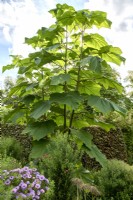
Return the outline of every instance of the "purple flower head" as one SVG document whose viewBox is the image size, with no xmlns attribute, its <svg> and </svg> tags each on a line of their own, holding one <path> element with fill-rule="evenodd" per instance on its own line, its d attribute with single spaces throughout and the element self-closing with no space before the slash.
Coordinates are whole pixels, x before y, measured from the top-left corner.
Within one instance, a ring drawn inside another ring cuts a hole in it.
<svg viewBox="0 0 133 200">
<path fill-rule="evenodd" d="M 40 174 L 36 174 L 36 178 L 38 178 L 39 180 Z"/>
<path fill-rule="evenodd" d="M 29 179 L 33 177 L 29 174 L 27 174 L 27 178 L 29 178 Z"/>
<path fill-rule="evenodd" d="M 45 180 L 45 177 L 42 175 L 40 175 L 39 178 L 40 181 Z"/>
<path fill-rule="evenodd" d="M 23 183 L 21 185 L 22 190 L 25 190 L 27 188 L 27 184 Z"/>
<path fill-rule="evenodd" d="M 32 169 L 29 169 L 28 172 L 30 174 L 34 173 L 33 172 Z"/>
<path fill-rule="evenodd" d="M 17 191 L 17 188 L 13 188 L 12 190 L 12 194 L 13 192 L 14 194 L 17 193 L 18 189 Z"/>
<path fill-rule="evenodd" d="M 22 177 L 22 178 L 26 179 L 27 178 L 27 174 L 23 174 Z"/>
<path fill-rule="evenodd" d="M 36 175 L 40 175 L 40 173 L 36 171 L 33 173 Z"/>
<path fill-rule="evenodd" d="M 29 169 L 29 167 L 25 166 L 23 169 L 23 171 L 28 171 Z"/>
<path fill-rule="evenodd" d="M 23 172 L 23 168 L 21 169 L 19 169 L 19 174 L 22 174 Z"/>
<path fill-rule="evenodd" d="M 43 193 L 45 192 L 44 189 L 41 189 L 40 192 Z"/>
<path fill-rule="evenodd" d="M 46 187 L 43 189 L 41 188 L 41 184 L 44 182 L 48 184 L 49 182 L 49 181 L 45 176 L 40 174 L 37 170 L 38 169 L 30 169 L 30 168 L 26 166 L 22 168 L 18 168 L 13 170 L 8 171 L 6 170 L 3 171 L 3 174 L 0 175 L 0 179 L 4 181 L 5 185 L 17 186 L 11 190 L 12 194 L 14 194 L 16 199 L 22 198 L 24 199 L 31 198 L 35 200 L 40 199 L 42 194 L 46 192 L 46 191 L 50 188 Z M 15 178 L 15 181 L 11 181 L 14 180 Z"/>
<path fill-rule="evenodd" d="M 5 185 L 10 185 L 11 182 L 8 178 L 5 182 Z"/>
<path fill-rule="evenodd" d="M 40 184 L 36 184 L 35 187 L 37 189 L 39 189 L 41 187 Z"/>
<path fill-rule="evenodd" d="M 20 187 L 18 186 L 15 187 L 18 191 Z"/>
<path fill-rule="evenodd" d="M 35 197 L 35 191 L 33 190 L 30 191 L 30 196 Z"/>
<path fill-rule="evenodd" d="M 14 176 L 10 176 L 9 179 L 12 180 L 14 179 Z"/>
</svg>

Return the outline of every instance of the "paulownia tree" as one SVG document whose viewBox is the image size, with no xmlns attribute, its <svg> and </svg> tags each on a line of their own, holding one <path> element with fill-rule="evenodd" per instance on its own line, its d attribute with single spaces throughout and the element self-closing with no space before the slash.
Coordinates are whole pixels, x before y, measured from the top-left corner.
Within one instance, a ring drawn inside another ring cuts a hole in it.
<svg viewBox="0 0 133 200">
<path fill-rule="evenodd" d="M 107 131 L 114 126 L 99 120 L 97 113 L 103 113 L 104 114 L 115 111 L 124 115 L 125 110 L 111 101 L 101 96 L 101 91 L 104 87 L 105 92 L 109 88 L 115 88 L 120 94 L 123 89 L 121 85 L 111 77 L 107 76 L 105 72 L 112 70 L 110 64 L 111 63 L 119 65 L 126 60 L 121 56 L 122 52 L 120 48 L 109 45 L 105 39 L 97 33 L 90 32 L 94 26 L 98 28 L 110 28 L 112 22 L 108 20 L 105 12 L 97 11 L 92 11 L 85 9 L 76 11 L 72 6 L 57 4 L 55 9 L 49 11 L 55 19 L 55 23 L 48 28 L 44 27 L 40 29 L 34 37 L 25 39 L 25 43 L 32 46 L 35 50 L 35 53 L 30 53 L 27 58 L 23 58 L 20 56 L 13 56 L 12 64 L 3 67 L 3 71 L 17 67 L 19 77 L 15 86 L 10 90 L 9 97 L 17 96 L 17 101 L 12 103 L 12 112 L 10 112 L 6 118 L 6 120 L 12 120 L 13 122 L 24 123 L 26 127 L 23 133 L 27 133 L 33 137 L 33 143 L 32 156 L 37 157 L 43 155 L 47 146 L 52 138 L 58 134 L 68 134 L 68 138 L 72 137 L 75 138 L 75 142 L 91 156 L 96 158 L 102 165 L 105 163 L 106 159 L 92 142 L 92 135 L 83 127 L 88 127 L 94 125 L 99 126 Z"/>
</svg>

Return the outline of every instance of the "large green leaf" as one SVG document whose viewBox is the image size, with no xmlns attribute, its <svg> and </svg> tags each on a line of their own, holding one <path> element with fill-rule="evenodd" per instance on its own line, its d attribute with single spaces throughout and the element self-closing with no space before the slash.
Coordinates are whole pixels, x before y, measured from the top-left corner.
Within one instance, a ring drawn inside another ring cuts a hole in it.
<svg viewBox="0 0 133 200">
<path fill-rule="evenodd" d="M 89 127 L 90 124 L 88 123 L 86 119 L 85 120 L 79 119 L 74 119 L 73 122 L 73 127 L 80 129 L 81 128 L 85 127 Z"/>
<path fill-rule="evenodd" d="M 52 45 L 45 48 L 44 49 L 48 51 L 51 51 L 56 49 L 60 47 L 60 44 L 58 43 L 53 45 Z"/>
<path fill-rule="evenodd" d="M 88 132 L 83 130 L 79 130 L 71 129 L 71 133 L 75 135 L 78 139 L 82 141 L 82 143 L 84 143 L 87 147 L 91 147 L 92 143 L 93 135 L 92 137 L 91 133 Z"/>
<path fill-rule="evenodd" d="M 32 90 L 38 86 L 38 83 L 35 82 L 34 84 L 34 82 L 32 83 L 27 84 L 26 91 Z"/>
<path fill-rule="evenodd" d="M 70 78 L 70 75 L 68 74 L 60 74 L 56 76 L 53 76 L 51 80 L 51 85 L 56 85 L 63 84 L 65 82 L 69 82 Z"/>
<path fill-rule="evenodd" d="M 81 95 L 77 92 L 72 91 L 74 92 L 62 93 L 55 93 L 51 94 L 50 98 L 51 102 L 56 102 L 61 104 L 65 104 L 69 106 L 73 109 L 75 110 L 75 108 L 76 110 L 79 104 L 83 99 Z"/>
<path fill-rule="evenodd" d="M 49 134 L 52 134 L 54 132 L 56 125 L 56 123 L 52 120 L 47 120 L 49 121 L 39 122 L 35 122 L 31 124 L 28 125 L 23 131 L 24 135 L 25 133 L 29 133 L 32 136 L 34 140 L 39 140 L 43 138 Z"/>
<path fill-rule="evenodd" d="M 28 105 L 34 101 L 35 97 L 35 95 L 31 94 L 29 94 L 25 96 L 22 98 L 22 100 L 26 105 Z"/>
<path fill-rule="evenodd" d="M 91 13 L 91 17 L 90 24 L 91 22 L 93 26 L 94 25 L 99 28 L 103 27 L 108 28 L 110 28 L 112 23 L 111 21 L 107 19 L 107 13 L 102 11 L 92 11 Z"/>
<path fill-rule="evenodd" d="M 92 142 L 93 137 L 89 132 L 89 131 L 80 130 L 76 130 L 72 129 L 71 132 L 73 134 L 81 141 L 83 145 L 82 146 L 83 149 L 88 153 L 91 158 L 95 158 L 102 166 L 105 166 L 107 161 L 107 160 L 104 154 L 100 151 L 96 145 L 94 145 L 93 140 Z"/>
<path fill-rule="evenodd" d="M 7 70 L 13 69 L 15 66 L 12 64 L 7 65 L 2 67 L 2 72 L 5 72 Z"/>
<path fill-rule="evenodd" d="M 106 113 L 108 113 L 112 111 L 116 111 L 122 114 L 125 114 L 126 112 L 126 110 L 112 102 L 106 99 L 102 98 L 98 96 L 95 96 L 91 95 L 89 96 L 88 97 L 88 102 L 87 102 L 89 106 L 95 107 L 95 108 L 101 112 Z"/>
<path fill-rule="evenodd" d="M 101 71 L 101 59 L 100 58 L 95 56 L 96 57 L 91 57 L 90 64 L 89 65 L 89 69 L 98 73 L 102 72 Z"/>
<path fill-rule="evenodd" d="M 95 76 L 97 80 L 97 82 L 103 85 L 105 89 L 111 88 L 115 88 L 119 93 L 122 93 L 123 89 L 123 86 L 119 83 L 116 81 L 111 79 L 111 78 L 112 77 L 108 78 L 104 76 L 99 76 L 98 74 L 98 77 L 95 73 Z"/>
<path fill-rule="evenodd" d="M 25 110 L 20 108 L 15 108 L 17 109 L 12 110 L 5 115 L 4 117 L 4 121 L 7 122 L 12 122 L 16 124 L 17 123 L 21 122 L 25 114 Z"/>
<path fill-rule="evenodd" d="M 94 82 L 90 81 L 84 81 L 86 82 L 82 81 L 79 86 L 79 92 L 82 93 L 90 95 L 92 94 L 93 95 L 100 95 L 100 91 L 101 87 L 100 85 Z"/>
<path fill-rule="evenodd" d="M 37 158 L 41 157 L 45 154 L 49 152 L 48 151 L 47 148 L 50 142 L 48 139 L 42 139 L 38 141 L 34 141 L 33 144 L 33 145 L 30 156 L 32 158 Z"/>
<path fill-rule="evenodd" d="M 103 129 L 108 132 L 108 130 L 109 132 L 111 128 L 114 129 L 115 127 L 114 125 L 100 121 L 96 119 L 90 118 L 87 119 L 87 117 L 82 119 L 74 119 L 73 124 L 73 126 L 76 128 L 80 128 L 78 129 L 92 126 L 97 126 L 102 128 Z"/>
<path fill-rule="evenodd" d="M 50 101 L 41 101 L 37 102 L 34 106 L 34 107 L 33 111 L 32 111 L 30 116 L 36 119 L 40 118 L 41 116 L 45 114 L 49 109 L 50 111 Z"/>
<path fill-rule="evenodd" d="M 29 82 L 25 81 L 20 83 L 19 84 L 12 88 L 11 89 L 9 93 L 9 96 L 15 95 L 15 94 L 20 92 L 26 88 L 28 84 L 28 83 Z"/>
<path fill-rule="evenodd" d="M 43 45 L 44 46 L 42 47 L 47 46 L 43 49 L 48 50 L 52 50 L 58 48 L 60 45 L 59 40 L 56 41 L 56 37 L 57 39 L 60 33 L 60 37 L 62 37 L 64 31 L 65 31 L 63 27 L 58 25 L 59 24 L 54 24 L 52 25 L 48 28 L 43 27 L 39 30 L 38 30 L 37 34 L 38 32 L 39 39 L 43 41 Z M 46 42 L 44 43 L 44 40 Z M 44 44 L 45 44 L 46 44 L 45 46 Z"/>
<path fill-rule="evenodd" d="M 100 48 L 106 45 L 107 45 L 107 43 L 104 38 L 105 37 L 103 37 L 100 35 L 96 33 L 97 34 L 93 34 L 85 35 L 84 38 L 85 44 L 88 48 L 89 47 L 96 49 L 99 49 L 100 51 Z"/>
<path fill-rule="evenodd" d="M 32 46 L 34 49 L 36 47 L 39 41 L 39 40 L 38 36 L 34 36 L 31 38 L 25 38 L 25 43 Z"/>
<path fill-rule="evenodd" d="M 102 167 L 106 166 L 107 162 L 107 158 L 106 157 L 99 149 L 95 144 L 92 144 L 91 147 L 88 148 L 87 146 L 84 146 L 84 150 L 85 150 L 87 154 L 88 152 L 88 154 L 91 158 L 95 158 L 97 162 L 98 161 L 101 165 Z"/>
<path fill-rule="evenodd" d="M 94 126 L 92 125 L 97 126 L 98 126 L 107 131 L 107 132 L 111 130 L 109 129 L 115 129 L 115 126 L 111 124 L 107 123 L 94 119 L 88 119 L 87 121 L 89 124 L 89 126 Z"/>
<path fill-rule="evenodd" d="M 56 7 L 56 9 L 53 9 L 49 11 L 54 17 L 56 17 L 57 20 L 59 24 L 63 25 L 61 26 L 66 26 L 71 25 L 74 21 L 74 17 L 76 13 L 74 8 L 73 7 L 66 4 L 62 4 L 61 6 L 61 4 L 57 4 Z"/>
<path fill-rule="evenodd" d="M 102 72 L 101 71 L 101 59 L 99 57 L 95 56 L 89 56 L 87 57 L 82 59 L 81 62 L 81 66 L 88 66 L 89 69 L 98 73 Z"/>
<path fill-rule="evenodd" d="M 105 61 L 114 63 L 118 65 L 121 65 L 122 62 L 125 62 L 125 58 L 121 56 L 122 52 L 120 49 L 121 48 L 115 47 L 114 47 L 111 45 L 107 45 L 105 46 L 100 48 L 99 53 L 99 54 Z"/>
</svg>

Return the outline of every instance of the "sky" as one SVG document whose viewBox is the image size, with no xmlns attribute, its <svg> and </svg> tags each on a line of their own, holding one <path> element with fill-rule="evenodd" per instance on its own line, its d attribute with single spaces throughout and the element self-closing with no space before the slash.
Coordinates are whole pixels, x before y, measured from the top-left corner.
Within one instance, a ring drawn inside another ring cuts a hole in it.
<svg viewBox="0 0 133 200">
<path fill-rule="evenodd" d="M 75 7 L 76 11 L 85 8 L 91 10 L 99 10 L 107 12 L 108 19 L 112 20 L 112 25 L 111 29 L 104 29 L 98 30 L 98 33 L 104 36 L 111 45 L 120 47 L 126 60 L 125 65 L 114 68 L 119 71 L 120 75 L 123 79 L 126 77 L 128 70 L 133 70 L 133 63 L 132 59 L 133 55 L 133 0 L 0 0 L 0 86 L 3 86 L 3 81 L 6 76 L 12 76 L 14 79 L 16 76 L 16 71 L 12 70 L 6 72 L 2 75 L 2 66 L 6 65 L 11 63 L 11 59 L 9 55 L 21 55 L 26 56 L 32 51 L 31 47 L 24 44 L 24 38 L 34 36 L 39 28 L 43 26 L 48 27 L 54 22 L 51 16 L 48 12 L 51 9 L 55 8 L 57 3 L 66 3 Z"/>
</svg>

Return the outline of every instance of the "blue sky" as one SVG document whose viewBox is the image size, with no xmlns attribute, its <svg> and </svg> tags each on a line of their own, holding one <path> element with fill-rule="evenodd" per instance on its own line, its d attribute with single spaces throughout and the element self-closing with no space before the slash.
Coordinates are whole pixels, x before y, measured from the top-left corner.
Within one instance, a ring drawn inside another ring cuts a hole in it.
<svg viewBox="0 0 133 200">
<path fill-rule="evenodd" d="M 8 71 L 2 75 L 2 66 L 7 64 L 11 62 L 9 55 L 12 54 L 19 54 L 25 56 L 31 51 L 31 48 L 23 44 L 25 37 L 30 37 L 34 35 L 40 27 L 44 26 L 48 26 L 52 24 L 53 20 L 47 10 L 53 9 L 57 3 L 66 3 L 73 6 L 77 9 L 81 9 L 86 8 L 92 10 L 102 10 L 107 12 L 109 18 L 113 23 L 111 30 L 99 30 L 98 32 L 106 38 L 112 45 L 117 46 L 121 48 L 123 52 L 123 56 L 126 57 L 126 64 L 121 66 L 117 68 L 123 78 L 127 75 L 127 70 L 133 70 L 132 54 L 133 50 L 133 0 L 2 0 L 0 2 L 0 84 L 2 84 L 4 77 L 8 75 L 16 77 L 16 71 Z"/>
</svg>

